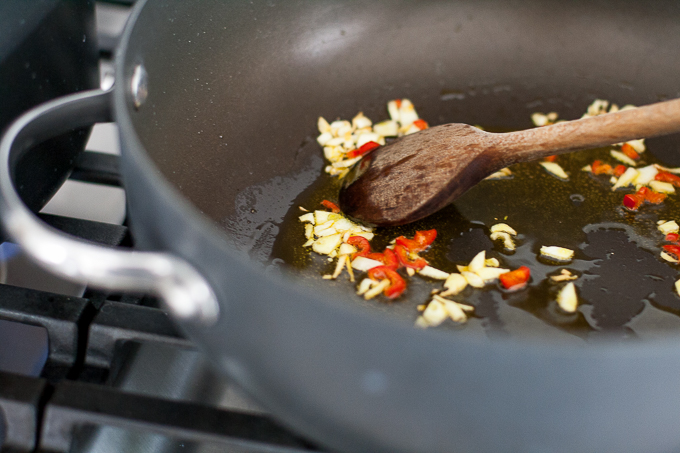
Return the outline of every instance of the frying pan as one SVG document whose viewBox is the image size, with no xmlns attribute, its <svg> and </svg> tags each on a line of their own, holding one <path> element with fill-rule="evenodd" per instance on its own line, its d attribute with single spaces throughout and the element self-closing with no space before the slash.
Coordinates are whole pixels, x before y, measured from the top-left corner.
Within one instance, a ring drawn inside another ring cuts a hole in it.
<svg viewBox="0 0 680 453">
<path fill-rule="evenodd" d="M 450 121 L 494 125 L 509 129 L 527 127 L 526 119 L 533 110 L 557 110 L 567 118 L 576 118 L 595 96 L 639 104 L 679 95 L 680 6 L 675 2 L 505 2 L 383 1 L 346 3 L 301 1 L 231 2 L 148 1 L 137 2 L 116 55 L 116 86 L 113 93 L 87 92 L 44 105 L 22 116 L 7 132 L 0 146 L 3 164 L 0 182 L 2 222 L 7 232 L 43 265 L 67 277 L 118 290 L 154 291 L 162 295 L 178 323 L 208 352 L 215 365 L 286 424 L 333 449 L 351 451 L 676 451 L 680 445 L 680 353 L 676 337 L 667 336 L 644 342 L 596 341 L 586 346 L 560 342 L 523 340 L 508 336 L 495 341 L 445 331 L 413 329 L 411 316 L 392 315 L 390 309 L 370 310 L 345 291 L 319 285 L 268 261 L 284 217 L 296 198 L 310 188 L 323 166 L 313 139 L 316 117 L 350 117 L 360 110 L 373 119 L 381 118 L 385 100 L 408 96 L 431 123 Z M 126 252 L 80 243 L 35 221 L 17 196 L 11 178 L 16 161 L 32 144 L 65 130 L 114 118 L 121 129 L 122 167 L 132 227 L 141 252 Z"/>
</svg>

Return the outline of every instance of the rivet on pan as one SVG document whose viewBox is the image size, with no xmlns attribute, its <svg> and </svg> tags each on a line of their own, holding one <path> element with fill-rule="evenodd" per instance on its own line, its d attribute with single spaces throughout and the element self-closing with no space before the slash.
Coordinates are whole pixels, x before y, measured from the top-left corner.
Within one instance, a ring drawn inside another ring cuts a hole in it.
<svg viewBox="0 0 680 453">
<path fill-rule="evenodd" d="M 131 81 L 131 87 L 135 109 L 139 109 L 144 104 L 148 95 L 148 75 L 142 64 L 138 64 L 134 69 Z"/>
</svg>

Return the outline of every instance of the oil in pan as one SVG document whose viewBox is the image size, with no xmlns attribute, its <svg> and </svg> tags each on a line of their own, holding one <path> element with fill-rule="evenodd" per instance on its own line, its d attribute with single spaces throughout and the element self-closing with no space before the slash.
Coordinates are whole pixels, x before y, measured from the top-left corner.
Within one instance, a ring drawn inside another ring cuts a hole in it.
<svg viewBox="0 0 680 453">
<path fill-rule="evenodd" d="M 456 265 L 467 265 L 480 250 L 500 261 L 500 267 L 513 269 L 523 266 L 531 268 L 531 280 L 524 289 L 509 292 L 496 282 L 480 289 L 468 287 L 453 298 L 458 302 L 474 306 L 474 313 L 464 325 L 448 321 L 435 328 L 451 330 L 453 335 L 470 335 L 501 339 L 511 336 L 580 342 L 594 339 L 606 334 L 626 340 L 645 339 L 680 333 L 680 299 L 674 286 L 678 276 L 677 265 L 660 258 L 665 235 L 657 229 L 658 221 L 680 219 L 680 205 L 672 193 L 660 205 L 645 203 L 635 212 L 626 209 L 622 202 L 625 194 L 635 192 L 632 187 L 613 191 L 609 175 L 596 175 L 582 169 L 597 160 L 615 165 L 619 164 L 610 154 L 612 146 L 558 156 L 556 161 L 570 175 L 566 181 L 549 174 L 536 162 L 514 165 L 511 178 L 483 181 L 451 205 L 426 219 L 400 227 L 378 229 L 371 243 L 373 250 L 381 250 L 400 234 L 411 238 L 417 230 L 437 229 L 436 242 L 423 255 L 434 268 L 456 273 Z M 281 224 L 269 258 L 301 275 L 303 281 L 321 291 L 334 289 L 355 292 L 357 286 L 345 277 L 324 281 L 321 276 L 332 272 L 335 264 L 301 246 L 304 241 L 304 226 L 299 222 L 300 206 L 310 210 L 321 209 L 320 201 L 336 199 L 341 182 L 321 172 L 319 167 L 319 177 L 296 198 Z M 409 279 L 407 292 L 393 302 L 381 297 L 367 301 L 356 295 L 357 304 L 414 322 L 419 314 L 418 307 L 427 302 L 433 289 L 441 289 L 443 283 L 416 276 Z M 550 280 L 565 269 L 574 276 L 580 305 L 573 314 L 558 308 L 557 293 L 566 283 Z M 641 154 L 636 168 L 663 162 L 655 156 L 672 153 L 673 137 L 647 141 L 647 152 Z M 491 241 L 489 227 L 500 222 L 508 224 L 517 231 L 516 250 L 509 252 L 500 243 Z M 540 248 L 549 244 L 575 250 L 574 258 L 566 264 L 541 258 Z"/>
</svg>

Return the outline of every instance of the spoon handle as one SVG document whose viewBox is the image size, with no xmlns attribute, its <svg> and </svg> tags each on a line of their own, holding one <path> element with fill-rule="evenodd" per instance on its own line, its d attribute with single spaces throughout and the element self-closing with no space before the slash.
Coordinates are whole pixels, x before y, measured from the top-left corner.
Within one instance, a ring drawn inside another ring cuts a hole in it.
<svg viewBox="0 0 680 453">
<path fill-rule="evenodd" d="M 529 161 L 556 154 L 560 154 L 582 149 L 599 147 L 641 138 L 660 136 L 680 131 L 680 98 L 627 110 L 590 117 L 572 121 L 561 122 L 553 125 L 509 133 L 499 134 L 498 139 L 505 155 L 514 163 Z"/>
</svg>

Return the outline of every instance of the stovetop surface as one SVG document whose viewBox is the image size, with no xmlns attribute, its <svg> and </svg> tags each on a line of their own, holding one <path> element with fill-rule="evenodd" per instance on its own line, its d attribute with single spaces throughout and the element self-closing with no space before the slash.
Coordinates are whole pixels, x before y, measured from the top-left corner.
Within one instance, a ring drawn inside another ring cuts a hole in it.
<svg viewBox="0 0 680 453">
<path fill-rule="evenodd" d="M 54 277 L 34 266 L 15 245 L 0 239 L 0 451 L 25 452 L 172 452 L 176 451 L 217 452 L 290 452 L 318 450 L 312 443 L 282 426 L 226 379 L 215 372 L 204 355 L 177 328 L 155 298 L 142 294 L 116 294 L 89 288 Z M 118 171 L 118 144 L 115 124 L 95 125 L 84 153 L 79 155 L 69 178 L 41 212 L 40 217 L 52 226 L 81 238 L 112 246 L 134 247 L 134 239 L 129 232 L 125 215 L 125 194 Z M 96 2 L 101 85 L 109 88 L 113 81 L 110 58 L 129 10 L 129 2 Z"/>
</svg>

